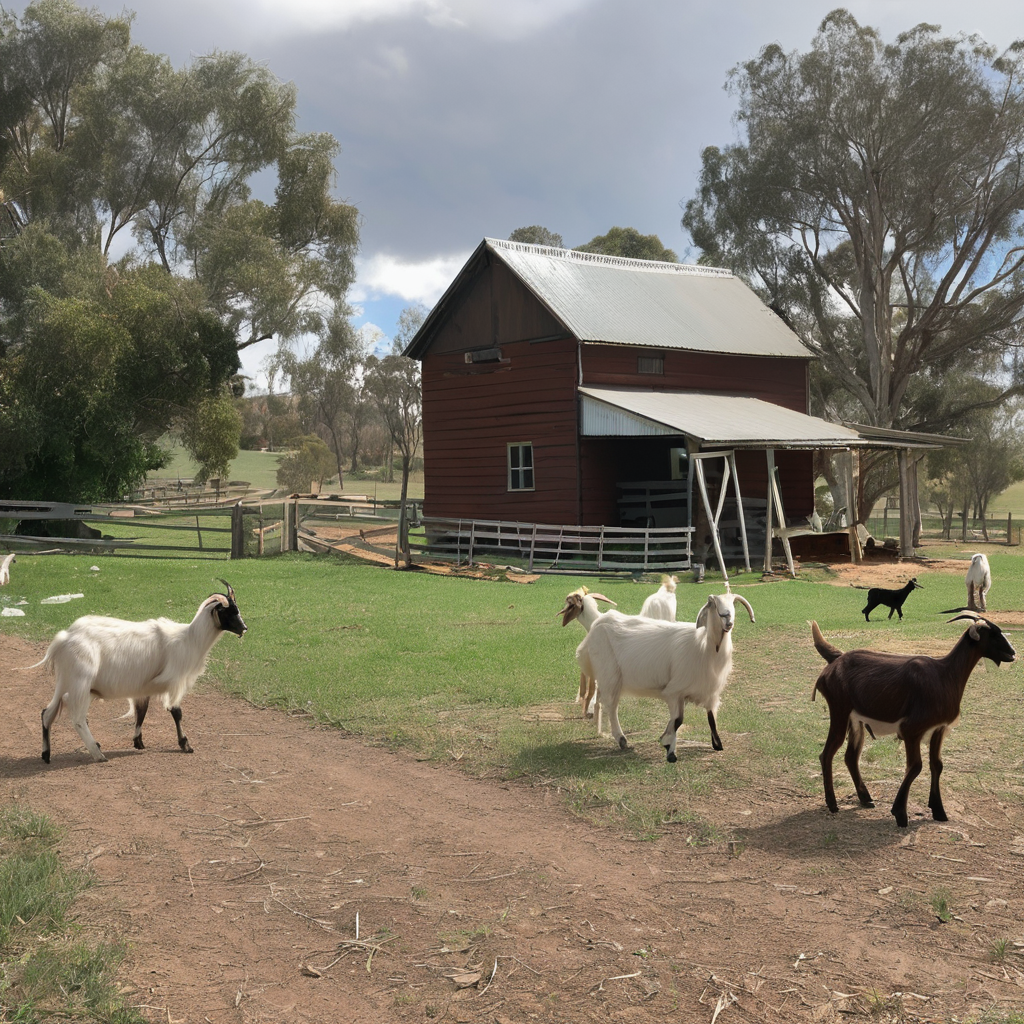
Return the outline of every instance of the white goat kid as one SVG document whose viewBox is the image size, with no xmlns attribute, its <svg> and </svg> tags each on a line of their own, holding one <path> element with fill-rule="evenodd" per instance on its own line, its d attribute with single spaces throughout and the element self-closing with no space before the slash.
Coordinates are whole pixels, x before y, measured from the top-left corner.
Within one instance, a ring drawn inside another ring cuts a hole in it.
<svg viewBox="0 0 1024 1024">
<path fill-rule="evenodd" d="M 664 575 L 659 590 L 647 597 L 643 604 L 640 615 L 644 617 L 669 621 L 675 621 L 677 608 L 676 593 L 675 593 L 678 580 L 676 576 Z"/>
<path fill-rule="evenodd" d="M 9 568 L 12 563 L 16 561 L 16 557 L 15 553 L 9 553 L 0 564 L 0 586 L 9 584 Z"/>
<path fill-rule="evenodd" d="M 616 603 L 602 594 L 589 592 L 585 584 L 567 595 L 566 602 L 562 610 L 556 614 L 563 615 L 563 627 L 576 618 L 587 633 L 593 624 L 603 614 L 597 604 L 598 600 L 605 602 L 613 607 L 617 607 Z M 596 681 L 581 672 L 579 686 L 579 691 L 575 702 L 582 704 L 584 717 L 593 717 L 596 700 Z M 600 732 L 600 713 L 598 709 L 598 728 Z"/>
<path fill-rule="evenodd" d="M 42 710 L 43 762 L 50 763 L 50 728 L 63 707 L 94 761 L 107 760 L 88 727 L 87 716 L 93 698 L 110 700 L 128 698 L 133 702 L 136 720 L 133 746 L 143 750 L 142 726 L 151 697 L 161 696 L 174 721 L 180 750 L 187 753 L 193 752 L 181 725 L 181 701 L 204 670 L 209 652 L 225 630 L 242 637 L 247 628 L 236 606 L 234 591 L 224 580 L 227 594 L 214 594 L 203 601 L 190 624 L 180 623 L 163 618 L 137 622 L 92 615 L 80 617 L 53 639 L 43 659 L 31 668 L 42 666 L 56 675 L 55 693 L 49 705 Z"/>
<path fill-rule="evenodd" d="M 986 555 L 982 553 L 977 553 L 972 556 L 970 565 L 966 575 L 966 582 L 968 602 L 968 610 L 986 612 L 986 596 L 991 586 L 991 571 Z"/>
<path fill-rule="evenodd" d="M 671 716 L 660 741 L 667 751 L 667 760 L 675 763 L 677 731 L 683 721 L 684 705 L 688 702 L 706 708 L 714 750 L 723 749 L 715 718 L 731 670 L 732 648 L 731 634 L 735 621 L 734 602 L 739 601 L 755 622 L 752 608 L 744 597 L 730 593 L 710 596 L 694 623 L 671 623 L 639 617 L 601 616 L 576 650 L 582 673 L 598 680 L 598 699 L 608 716 L 612 735 L 623 750 L 628 745 L 617 717 L 618 702 L 624 693 L 665 700 Z"/>
</svg>

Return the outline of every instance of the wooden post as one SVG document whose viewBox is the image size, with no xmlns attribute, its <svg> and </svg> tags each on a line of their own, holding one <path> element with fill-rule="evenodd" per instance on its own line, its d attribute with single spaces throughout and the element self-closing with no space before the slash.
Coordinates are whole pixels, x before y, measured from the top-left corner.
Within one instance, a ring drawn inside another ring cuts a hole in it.
<svg viewBox="0 0 1024 1024">
<path fill-rule="evenodd" d="M 240 559 L 245 557 L 244 516 L 241 501 L 233 505 L 231 516 L 231 559 Z"/>
<path fill-rule="evenodd" d="M 195 516 L 196 524 L 198 543 L 199 550 L 203 550 L 203 545 L 200 524 L 199 516 L 197 515 Z"/>
<path fill-rule="evenodd" d="M 1012 542 L 1012 512 L 1009 512 L 1007 519 L 1007 527 L 1006 531 L 1007 541 L 1007 545 L 1010 545 Z"/>
<path fill-rule="evenodd" d="M 899 482 L 900 490 L 900 552 L 903 557 L 910 557 L 914 556 L 913 537 L 913 500 L 911 490 L 912 482 L 911 480 L 908 449 L 900 449 L 898 453 Z"/>
</svg>

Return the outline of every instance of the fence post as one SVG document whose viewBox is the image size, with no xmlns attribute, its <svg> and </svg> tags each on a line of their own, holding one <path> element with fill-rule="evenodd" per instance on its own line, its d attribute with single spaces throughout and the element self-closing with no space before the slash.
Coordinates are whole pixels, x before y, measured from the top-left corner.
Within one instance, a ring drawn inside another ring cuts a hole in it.
<svg viewBox="0 0 1024 1024">
<path fill-rule="evenodd" d="M 240 559 L 245 557 L 244 517 L 241 503 L 240 501 L 232 507 L 231 520 L 231 559 Z"/>
<path fill-rule="evenodd" d="M 1008 546 L 1012 544 L 1012 512 L 1008 512 L 1007 521 L 1007 529 L 1006 533 L 1007 541 L 1006 541 Z"/>
</svg>

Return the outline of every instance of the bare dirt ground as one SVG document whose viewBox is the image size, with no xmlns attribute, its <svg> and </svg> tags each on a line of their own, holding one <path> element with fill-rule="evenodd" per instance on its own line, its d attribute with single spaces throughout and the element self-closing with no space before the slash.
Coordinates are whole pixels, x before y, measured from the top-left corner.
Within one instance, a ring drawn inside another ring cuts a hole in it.
<svg viewBox="0 0 1024 1024">
<path fill-rule="evenodd" d="M 701 809 L 737 842 L 695 848 L 679 825 L 654 842 L 637 842 L 577 819 L 544 781 L 507 783 L 471 778 L 274 711 L 262 710 L 201 688 L 185 704 L 185 724 L 196 754 L 178 753 L 169 716 L 156 708 L 146 726 L 147 751 L 135 752 L 122 705 L 94 703 L 90 725 L 111 761 L 92 765 L 66 720 L 54 725 L 52 765 L 40 761 L 39 711 L 53 691 L 42 671 L 12 672 L 39 659 L 44 647 L 1 636 L 4 728 L 0 743 L 0 801 L 21 800 L 64 824 L 63 856 L 94 871 L 99 883 L 81 899 L 87 924 L 119 933 L 130 946 L 122 977 L 127 998 L 154 1022 L 228 1024 L 264 1022 L 547 1021 L 818 1021 L 870 1014 L 876 1020 L 965 1021 L 992 1009 L 1024 1009 L 1024 804 L 967 795 L 951 771 L 943 779 L 949 824 L 925 817 L 926 780 L 911 790 L 911 826 L 901 832 L 888 813 L 896 784 L 874 784 L 875 810 L 854 807 L 851 784 L 837 764 L 841 813 L 829 816 L 820 794 L 806 795 L 770 781 Z M 681 756 L 711 756 L 702 744 L 690 743 Z M 934 907 L 943 898 L 954 916 L 943 924 Z"/>
</svg>

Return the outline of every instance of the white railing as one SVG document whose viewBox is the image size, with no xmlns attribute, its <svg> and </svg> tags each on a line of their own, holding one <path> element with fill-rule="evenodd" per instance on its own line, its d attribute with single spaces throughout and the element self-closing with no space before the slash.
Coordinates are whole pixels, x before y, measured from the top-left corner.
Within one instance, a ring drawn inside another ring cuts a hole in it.
<svg viewBox="0 0 1024 1024">
<path fill-rule="evenodd" d="M 528 570 L 536 572 L 685 570 L 691 568 L 692 527 L 657 528 L 560 525 L 431 517 L 422 517 L 418 523 L 422 530 L 409 534 L 409 545 L 414 555 L 471 564 L 475 561 L 515 557 L 526 561 Z"/>
</svg>

